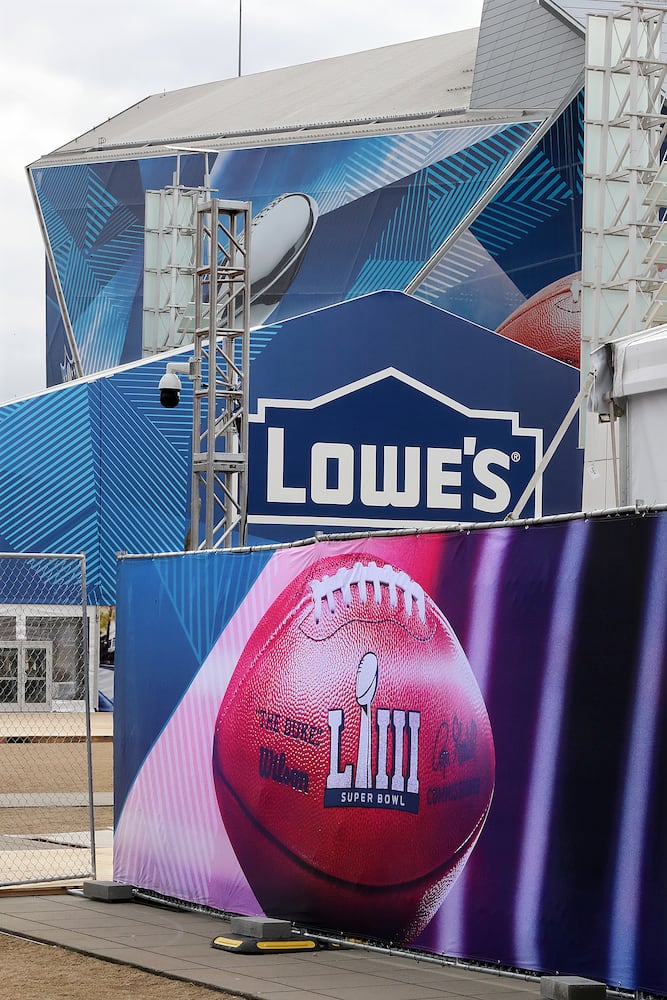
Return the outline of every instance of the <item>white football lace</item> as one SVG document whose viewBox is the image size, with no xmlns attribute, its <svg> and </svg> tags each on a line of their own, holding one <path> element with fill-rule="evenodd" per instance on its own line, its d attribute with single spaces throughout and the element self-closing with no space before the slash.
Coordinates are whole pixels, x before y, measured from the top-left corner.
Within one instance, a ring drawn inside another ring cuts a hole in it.
<svg viewBox="0 0 667 1000">
<path fill-rule="evenodd" d="M 425 622 L 425 597 L 423 589 L 404 571 L 397 571 L 390 565 L 379 566 L 374 562 L 367 564 L 357 562 L 351 567 L 342 567 L 332 576 L 325 575 L 321 580 L 309 581 L 313 596 L 315 623 L 320 621 L 323 600 L 326 600 L 330 613 L 335 610 L 335 592 L 341 592 L 345 606 L 349 607 L 352 600 L 352 586 L 356 586 L 362 603 L 366 602 L 368 594 L 368 586 L 372 585 L 373 598 L 378 605 L 381 601 L 381 589 L 383 585 L 389 588 L 391 607 L 397 607 L 399 589 L 402 593 L 405 611 L 408 616 L 412 614 L 415 604 L 421 621 Z"/>
</svg>

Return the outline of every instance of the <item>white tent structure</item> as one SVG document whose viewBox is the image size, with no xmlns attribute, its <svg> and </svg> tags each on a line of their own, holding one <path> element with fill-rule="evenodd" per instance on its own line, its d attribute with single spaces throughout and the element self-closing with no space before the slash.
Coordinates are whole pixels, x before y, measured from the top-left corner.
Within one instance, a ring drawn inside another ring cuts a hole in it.
<svg viewBox="0 0 667 1000">
<path fill-rule="evenodd" d="M 627 504 L 639 507 L 664 505 L 667 497 L 667 452 L 664 439 L 664 429 L 667 425 L 667 324 L 617 340 L 595 352 L 596 388 L 591 396 L 590 408 L 599 416 L 604 415 L 610 443 L 618 440 L 618 425 L 622 422 L 626 448 L 625 456 L 614 456 L 624 473 L 624 480 L 616 488 L 625 490 Z"/>
</svg>

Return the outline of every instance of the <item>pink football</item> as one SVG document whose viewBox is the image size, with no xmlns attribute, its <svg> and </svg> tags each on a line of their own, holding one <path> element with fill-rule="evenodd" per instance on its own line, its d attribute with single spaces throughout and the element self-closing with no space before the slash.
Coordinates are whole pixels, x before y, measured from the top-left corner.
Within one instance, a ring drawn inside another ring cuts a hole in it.
<svg viewBox="0 0 667 1000">
<path fill-rule="evenodd" d="M 250 638 L 232 676 L 218 714 L 213 741 L 213 776 L 222 819 L 243 871 L 265 913 L 314 927 L 338 930 L 384 940 L 408 942 L 426 926 L 469 857 L 488 815 L 494 786 L 495 756 L 489 717 L 469 663 L 448 621 L 422 588 L 403 571 L 360 553 L 324 558 L 295 578 L 268 609 Z"/>
<path fill-rule="evenodd" d="M 560 361 L 579 368 L 580 361 L 581 319 L 581 300 L 582 296 L 581 273 L 577 272 L 551 283 L 532 296 L 509 316 L 497 329 L 497 333 Z"/>
</svg>

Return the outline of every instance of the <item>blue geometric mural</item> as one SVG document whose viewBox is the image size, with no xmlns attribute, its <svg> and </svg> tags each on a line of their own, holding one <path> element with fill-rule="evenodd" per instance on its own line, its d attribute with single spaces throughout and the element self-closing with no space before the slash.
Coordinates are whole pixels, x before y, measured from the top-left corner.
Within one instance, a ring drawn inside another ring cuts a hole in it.
<svg viewBox="0 0 667 1000">
<path fill-rule="evenodd" d="M 160 408 L 155 388 L 164 370 L 163 360 L 87 381 L 72 383 L 29 399 L 0 406 L 0 548 L 6 552 L 86 553 L 89 604 L 114 604 L 116 563 L 117 552 L 182 551 L 189 518 L 187 506 L 189 448 L 191 437 L 191 403 L 185 398 L 176 418 L 165 431 L 167 411 Z"/>
<path fill-rule="evenodd" d="M 279 321 L 381 289 L 403 290 L 527 143 L 540 123 L 521 122 L 502 125 L 481 126 L 227 151 L 209 156 L 210 184 L 219 197 L 252 202 L 253 219 L 287 193 L 306 194 L 316 207 L 317 220 L 297 272 L 260 322 Z M 39 168 L 31 174 L 84 375 L 92 374 L 142 357 L 143 256 L 145 193 L 173 184 L 176 156 Z M 47 380 L 50 385 L 65 381 L 73 363 L 51 275 L 47 276 Z M 204 157 L 195 154 L 180 157 L 180 182 L 187 187 L 203 185 Z"/>
<path fill-rule="evenodd" d="M 583 95 L 582 91 L 517 167 L 513 174 L 424 278 L 414 292 L 416 296 L 494 330 L 535 292 L 561 277 L 581 270 L 581 227 L 583 180 Z"/>
<path fill-rule="evenodd" d="M 406 526 L 416 520 L 432 523 L 497 519 L 520 493 L 578 390 L 578 371 L 402 293 L 379 292 L 273 325 L 268 341 L 262 329 L 251 335 L 249 510 L 249 545 L 311 538 L 316 532 Z M 185 379 L 178 408 L 160 406 L 158 384 L 165 370 L 165 358 L 156 358 L 48 390 L 32 398 L 0 406 L 0 552 L 86 553 L 89 603 L 115 604 L 117 554 L 184 552 L 189 525 L 189 493 L 192 410 L 191 384 Z M 544 514 L 580 508 L 581 458 L 573 425 L 545 475 L 539 507 Z M 357 463 L 350 500 L 340 499 L 335 481 L 335 455 L 364 457 L 373 449 L 372 487 L 377 493 L 370 506 L 359 492 Z M 303 503 L 277 501 L 266 493 L 272 451 L 266 443 L 285 427 L 284 486 L 303 484 Z M 431 499 L 402 503 L 401 468 L 419 453 L 421 484 L 430 483 Z M 329 500 L 306 496 L 305 484 L 315 455 L 334 447 L 321 488 Z M 207 645 L 208 623 L 188 627 L 199 652 Z M 197 605 L 194 594 L 190 609 L 195 622 Z M 508 432 L 519 435 L 508 445 Z M 532 500 L 526 514 L 538 509 Z"/>
</svg>

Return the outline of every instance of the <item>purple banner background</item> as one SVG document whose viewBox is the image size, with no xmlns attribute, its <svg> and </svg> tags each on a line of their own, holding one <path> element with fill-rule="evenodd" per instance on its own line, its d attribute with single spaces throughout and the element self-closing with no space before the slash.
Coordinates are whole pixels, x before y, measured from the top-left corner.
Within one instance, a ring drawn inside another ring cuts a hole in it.
<svg viewBox="0 0 667 1000">
<path fill-rule="evenodd" d="M 428 535 L 329 542 L 275 552 L 247 587 L 225 593 L 229 622 L 218 637 L 212 633 L 207 656 L 193 650 L 194 669 L 151 656 L 151 633 L 173 633 L 176 644 L 192 629 L 197 613 L 183 611 L 193 600 L 187 581 L 201 577 L 201 594 L 222 601 L 205 577 L 221 565 L 219 553 L 208 558 L 169 557 L 121 562 L 119 575 L 116 725 L 118 795 L 114 878 L 158 892 L 236 912 L 262 912 L 228 840 L 216 798 L 210 762 L 217 710 L 249 636 L 289 581 L 321 559 L 352 553 L 392 564 L 416 581 L 443 611 L 467 655 L 488 711 L 496 749 L 495 792 L 485 827 L 462 873 L 427 926 L 409 946 L 431 952 L 524 969 L 582 975 L 628 989 L 667 993 L 667 859 L 664 848 L 667 825 L 667 751 L 665 707 L 665 661 L 667 518 L 660 514 L 505 527 Z M 137 697 L 137 675 L 155 675 L 150 700 L 161 700 L 159 679 L 183 671 L 182 696 L 163 706 L 164 720 L 146 753 L 133 738 L 148 710 L 145 696 Z M 255 553 L 238 557 L 246 575 Z M 200 603 L 198 610 L 203 619 L 215 616 Z"/>
</svg>

